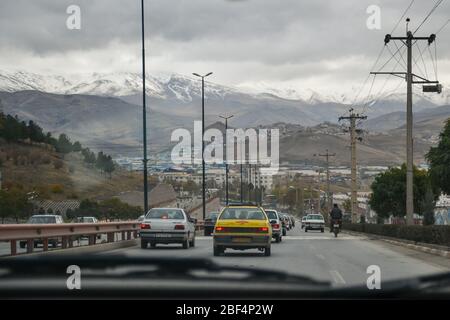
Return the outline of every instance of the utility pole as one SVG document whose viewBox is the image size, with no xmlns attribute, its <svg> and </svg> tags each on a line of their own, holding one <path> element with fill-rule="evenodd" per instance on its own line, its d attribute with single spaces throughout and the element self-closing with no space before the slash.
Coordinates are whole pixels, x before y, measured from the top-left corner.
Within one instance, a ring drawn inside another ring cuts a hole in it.
<svg viewBox="0 0 450 320">
<path fill-rule="evenodd" d="M 407 88 L 406 115 L 407 119 L 406 145 L 407 149 L 406 154 L 406 222 L 408 226 L 414 224 L 413 218 L 414 210 L 413 179 L 413 121 L 412 98 L 412 84 L 423 84 L 423 91 L 441 93 L 442 89 L 442 85 L 439 84 L 439 81 L 431 81 L 412 73 L 412 51 L 413 41 L 416 42 L 422 40 L 428 41 L 428 47 L 435 41 L 436 35 L 432 34 L 428 37 L 415 37 L 413 33 L 408 30 L 409 18 L 406 18 L 407 28 L 406 37 L 393 37 L 389 34 L 386 34 L 384 41 L 386 46 L 391 40 L 398 40 L 405 44 L 407 48 L 407 72 L 371 72 L 371 74 L 384 74 L 393 75 L 405 79 L 407 83 Z M 414 80 L 415 77 L 419 80 Z"/>
<path fill-rule="evenodd" d="M 144 31 L 145 33 L 144 18 L 144 0 L 141 0 L 141 33 L 142 39 L 141 37 L 142 45 L 142 75 L 143 95 L 142 100 L 143 98 L 143 106 L 142 104 L 143 112 L 143 173 L 144 195 L 144 214 L 147 214 L 148 210 L 148 174 L 147 165 L 148 161 L 147 154 L 147 141 L 146 108 L 146 91 L 145 82 L 146 78 L 145 63 L 145 38 Z"/>
<path fill-rule="evenodd" d="M 232 118 L 233 116 L 234 115 L 227 116 L 223 116 L 219 115 L 219 117 L 225 120 L 225 142 L 226 148 L 225 146 L 226 152 L 225 168 L 226 174 L 226 205 L 230 204 L 229 203 L 229 191 L 228 174 L 229 176 L 228 162 L 227 153 L 228 155 L 226 141 L 226 134 L 228 127 L 228 119 Z"/>
<path fill-rule="evenodd" d="M 325 154 L 317 154 L 317 156 L 324 157 L 325 157 L 326 161 L 326 170 L 327 190 L 327 212 L 328 214 L 331 210 L 332 200 L 330 186 L 330 179 L 329 162 L 329 158 L 332 157 L 336 156 L 336 153 L 329 153 L 327 148 Z M 316 156 L 316 154 L 313 155 Z"/>
<path fill-rule="evenodd" d="M 353 109 L 350 109 L 350 116 L 343 116 L 339 118 L 339 121 L 344 120 L 349 120 L 350 124 L 350 129 L 351 151 L 351 207 L 352 223 L 357 223 L 357 209 L 358 205 L 357 200 L 357 168 L 356 145 L 357 139 L 356 124 L 356 120 L 363 120 L 367 119 L 367 116 L 362 116 L 358 114 L 355 114 Z"/>
<path fill-rule="evenodd" d="M 243 185 L 244 187 L 243 178 L 243 162 L 245 158 L 245 152 L 244 154 L 245 148 L 245 143 L 244 146 L 244 152 L 242 149 L 242 141 L 240 147 L 241 149 L 241 153 L 240 151 L 241 156 L 240 171 L 240 199 L 241 205 L 243 202 L 243 189 L 244 191 Z"/>
</svg>

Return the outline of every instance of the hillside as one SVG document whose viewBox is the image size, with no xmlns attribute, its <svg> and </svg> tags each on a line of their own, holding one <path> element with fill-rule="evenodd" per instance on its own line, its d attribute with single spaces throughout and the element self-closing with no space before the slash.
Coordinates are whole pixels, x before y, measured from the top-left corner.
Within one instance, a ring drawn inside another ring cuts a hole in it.
<svg viewBox="0 0 450 320">
<path fill-rule="evenodd" d="M 125 190 L 139 190 L 141 185 L 141 176 L 117 168 L 112 175 L 111 179 L 97 169 L 90 167 L 84 162 L 80 153 L 76 152 L 68 154 L 64 157 L 47 147 L 25 143 L 7 143 L 0 139 L 0 158 L 2 163 L 3 187 L 20 187 L 26 192 L 36 191 L 44 198 L 53 200 L 95 198 L 106 198 L 114 196 Z"/>
</svg>

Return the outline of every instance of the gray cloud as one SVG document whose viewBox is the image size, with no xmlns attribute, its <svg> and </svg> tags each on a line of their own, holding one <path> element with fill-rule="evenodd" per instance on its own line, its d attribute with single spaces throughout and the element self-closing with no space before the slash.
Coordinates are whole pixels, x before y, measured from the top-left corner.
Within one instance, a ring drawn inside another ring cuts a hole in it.
<svg viewBox="0 0 450 320">
<path fill-rule="evenodd" d="M 361 72 L 367 72 L 383 43 L 384 34 L 390 32 L 410 1 L 366 0 L 330 1 L 318 0 L 300 1 L 294 0 L 160 0 L 146 2 L 146 24 L 147 46 L 150 57 L 161 71 L 176 72 L 187 70 L 189 66 L 202 67 L 224 65 L 225 81 L 237 83 L 258 79 L 286 81 L 331 75 L 350 79 Z M 80 59 L 73 59 L 75 53 L 83 56 L 83 61 L 92 60 L 92 66 L 102 66 L 102 59 L 114 69 L 114 57 L 129 52 L 130 65 L 138 57 L 140 41 L 140 0 L 118 0 L 33 0 L 2 0 L 0 4 L 0 58 L 4 61 L 9 52 L 19 52 L 24 58 L 24 67 L 27 55 L 37 57 L 51 66 L 56 56 L 67 56 L 69 69 L 77 70 Z M 426 35 L 438 29 L 449 17 L 450 6 L 445 2 L 420 31 Z M 374 3 L 381 7 L 382 30 L 367 30 L 366 25 L 366 7 Z M 65 25 L 67 17 L 66 8 L 74 3 L 81 7 L 82 30 L 68 30 Z M 413 26 L 418 24 L 433 4 L 416 1 L 409 14 Z M 450 46 L 447 41 L 439 41 L 440 37 L 448 37 L 450 27 L 438 36 L 440 58 L 449 58 Z M 345 61 L 353 58 L 368 62 L 366 66 L 358 64 L 353 69 L 340 70 L 339 61 Z M 403 33 L 405 27 L 402 21 L 395 33 Z M 109 49 L 112 45 L 118 51 L 114 52 Z M 339 65 L 331 67 L 333 60 Z M 246 76 L 244 71 L 255 73 Z"/>
</svg>

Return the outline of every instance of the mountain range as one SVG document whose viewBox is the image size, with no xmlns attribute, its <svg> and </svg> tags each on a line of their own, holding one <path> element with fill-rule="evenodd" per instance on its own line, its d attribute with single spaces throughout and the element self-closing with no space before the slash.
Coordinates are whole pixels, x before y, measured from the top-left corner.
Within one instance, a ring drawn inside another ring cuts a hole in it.
<svg viewBox="0 0 450 320">
<path fill-rule="evenodd" d="M 46 130 L 56 133 L 63 132 L 93 148 L 127 155 L 138 154 L 142 138 L 142 97 L 141 93 L 142 79 L 139 73 L 119 73 L 64 76 L 58 75 L 44 75 L 21 71 L 8 72 L 0 70 L 0 107 L 7 113 L 14 114 L 25 120 L 34 120 Z M 255 89 L 225 86 L 210 82 L 205 82 L 205 114 L 207 126 L 219 120 L 218 115 L 234 115 L 229 123 L 233 128 L 246 127 L 269 126 L 276 123 L 298 124 L 305 127 L 314 127 L 323 122 L 338 123 L 338 117 L 348 112 L 350 97 L 342 94 L 329 93 L 325 94 L 307 89 L 276 89 L 259 86 Z M 158 150 L 169 146 L 171 132 L 177 128 L 193 129 L 193 120 L 201 120 L 201 82 L 198 78 L 173 74 L 158 77 L 146 75 L 146 89 L 150 148 Z M 362 127 L 377 135 L 399 134 L 404 128 L 405 94 L 392 92 L 378 99 L 367 102 L 364 111 L 369 117 Z M 442 127 L 443 120 L 450 116 L 450 106 L 443 106 L 450 96 L 444 91 L 443 96 L 433 97 L 422 94 L 414 94 L 415 124 L 424 139 L 437 134 Z M 326 138 L 323 142 L 323 149 L 336 143 Z M 296 135 L 297 143 L 301 144 L 306 136 Z M 286 138 L 286 146 L 296 142 Z"/>
</svg>

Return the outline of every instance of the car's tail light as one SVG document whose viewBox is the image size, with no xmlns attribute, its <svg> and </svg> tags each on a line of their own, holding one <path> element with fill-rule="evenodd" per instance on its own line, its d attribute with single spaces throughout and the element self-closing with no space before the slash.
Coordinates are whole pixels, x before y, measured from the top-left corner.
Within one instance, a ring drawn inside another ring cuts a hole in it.
<svg viewBox="0 0 450 320">
<path fill-rule="evenodd" d="M 151 225 L 146 223 L 141 223 L 140 225 L 140 229 L 151 229 Z"/>
<path fill-rule="evenodd" d="M 275 229 L 279 229 L 280 227 L 280 225 L 278 224 L 273 224 L 273 228 Z"/>
<path fill-rule="evenodd" d="M 267 227 L 261 227 L 260 230 L 260 232 L 268 232 L 269 228 Z"/>
<path fill-rule="evenodd" d="M 175 225 L 175 230 L 185 230 L 185 226 L 180 224 L 179 225 Z"/>
<path fill-rule="evenodd" d="M 218 226 L 216 227 L 215 228 L 216 233 L 217 232 L 221 232 L 225 230 L 225 228 L 223 227 Z"/>
</svg>

